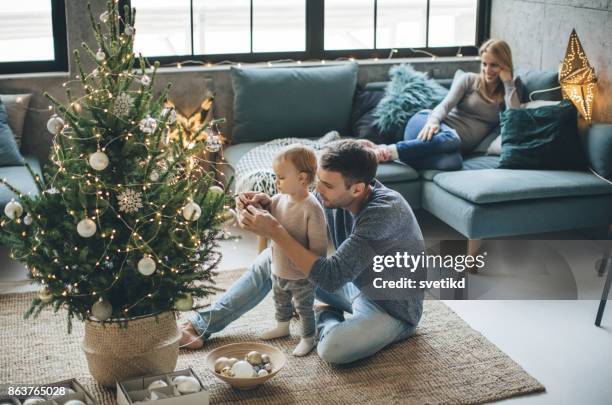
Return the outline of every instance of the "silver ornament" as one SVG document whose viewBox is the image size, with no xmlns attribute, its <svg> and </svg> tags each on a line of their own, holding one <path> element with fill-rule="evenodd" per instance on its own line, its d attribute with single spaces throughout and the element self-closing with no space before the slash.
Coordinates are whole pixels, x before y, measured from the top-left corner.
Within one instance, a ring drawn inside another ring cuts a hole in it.
<svg viewBox="0 0 612 405">
<path fill-rule="evenodd" d="M 13 199 L 10 199 L 12 200 L 8 203 L 7 203 L 4 209 L 4 211 L 5 215 L 11 219 L 15 219 L 21 217 L 21 216 L 23 212 L 23 208 L 21 204 Z"/>
<path fill-rule="evenodd" d="M 260 369 L 262 370 L 259 370 L 257 374 L 258 374 L 258 377 L 261 377 L 266 376 L 270 373 L 264 369 Z"/>
<path fill-rule="evenodd" d="M 270 361 L 269 355 L 267 354 L 262 354 L 262 362 L 265 364 L 269 363 Z"/>
<path fill-rule="evenodd" d="M 94 235 L 96 231 L 96 225 L 94 221 L 88 218 L 87 218 L 80 220 L 77 226 L 77 231 L 79 235 L 85 238 L 88 238 Z"/>
<path fill-rule="evenodd" d="M 130 25 L 126 25 L 124 30 L 124 34 L 128 36 L 132 36 L 134 32 L 134 28 Z"/>
<path fill-rule="evenodd" d="M 59 134 L 62 130 L 64 127 L 64 120 L 56 114 L 53 114 L 47 123 L 47 128 L 49 132 L 55 135 Z"/>
<path fill-rule="evenodd" d="M 173 124 L 176 120 L 176 112 L 173 108 L 165 107 L 161 112 L 161 116 L 162 118 L 166 118 L 167 116 L 167 120 L 168 124 Z"/>
<path fill-rule="evenodd" d="M 256 351 L 252 351 L 247 354 L 246 359 L 249 363 L 253 365 L 257 365 L 262 364 L 262 355 L 260 352 Z"/>
<path fill-rule="evenodd" d="M 204 142 L 205 148 L 208 152 L 214 153 L 219 151 L 222 147 L 222 144 L 219 137 L 216 135 L 212 134 L 210 131 Z"/>
<path fill-rule="evenodd" d="M 100 48 L 95 55 L 96 60 L 100 62 L 104 61 L 105 59 L 105 54 Z"/>
<path fill-rule="evenodd" d="M 99 321 L 104 321 L 108 319 L 112 316 L 113 309 L 111 304 L 107 300 L 100 299 L 93 304 L 91 311 L 92 315 Z"/>
<path fill-rule="evenodd" d="M 155 119 L 148 115 L 148 116 L 142 119 L 139 124 L 139 128 L 143 133 L 148 134 L 152 134 L 157 128 L 157 122 Z"/>
<path fill-rule="evenodd" d="M 175 304 L 174 306 L 176 310 L 181 311 L 190 311 L 193 307 L 193 298 L 190 294 L 186 294 L 184 298 L 180 298 L 175 300 Z"/>
<path fill-rule="evenodd" d="M 194 221 L 198 220 L 201 215 L 201 210 L 200 206 L 196 203 L 192 201 L 191 201 L 185 205 L 182 210 L 182 214 L 185 219 L 190 221 Z"/>
<path fill-rule="evenodd" d="M 99 150 L 90 155 L 89 160 L 89 164 L 94 170 L 101 171 L 107 168 L 109 163 L 109 159 L 107 155 L 103 152 Z"/>
<path fill-rule="evenodd" d="M 145 276 L 148 276 L 154 273 L 156 269 L 156 265 L 154 260 L 151 257 L 147 256 L 139 260 L 138 264 L 137 265 L 139 273 Z"/>
<path fill-rule="evenodd" d="M 30 225 L 32 224 L 33 220 L 33 216 L 29 213 L 27 213 L 25 217 L 23 219 L 24 224 L 29 226 Z"/>
</svg>

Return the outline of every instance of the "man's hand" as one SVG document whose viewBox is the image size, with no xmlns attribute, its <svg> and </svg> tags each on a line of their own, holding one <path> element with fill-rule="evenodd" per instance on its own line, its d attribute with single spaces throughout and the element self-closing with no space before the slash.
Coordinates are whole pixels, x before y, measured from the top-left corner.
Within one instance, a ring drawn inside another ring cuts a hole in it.
<svg viewBox="0 0 612 405">
<path fill-rule="evenodd" d="M 418 140 L 425 141 L 429 141 L 439 130 L 440 129 L 438 125 L 430 124 L 426 124 L 419 133 L 417 137 Z"/>
<path fill-rule="evenodd" d="M 272 239 L 283 229 L 279 222 L 267 211 L 259 209 L 252 205 L 250 205 L 245 208 L 240 210 L 240 223 L 241 227 L 250 231 L 262 237 Z"/>
</svg>

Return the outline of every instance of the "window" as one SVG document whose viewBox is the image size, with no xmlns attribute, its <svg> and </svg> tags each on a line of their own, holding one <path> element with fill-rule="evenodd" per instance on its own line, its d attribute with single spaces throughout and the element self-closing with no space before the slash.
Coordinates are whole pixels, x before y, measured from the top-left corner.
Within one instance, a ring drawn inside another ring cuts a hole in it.
<svg viewBox="0 0 612 405">
<path fill-rule="evenodd" d="M 68 71 L 67 60 L 66 25 L 64 0 L 21 0 L 17 1 L 0 1 L 0 74 L 51 71 Z"/>
<path fill-rule="evenodd" d="M 458 54 L 477 55 L 477 47 L 488 35 L 488 16 L 491 0 L 179 0 L 130 0 L 131 7 L 136 8 L 136 37 L 135 50 L 150 58 L 158 59 L 163 63 L 182 61 L 190 59 L 216 63 L 225 60 L 249 62 L 289 59 L 299 60 L 316 59 L 387 57 L 392 50 L 399 56 L 418 56 L 424 50 L 440 56 L 448 56 Z"/>
</svg>

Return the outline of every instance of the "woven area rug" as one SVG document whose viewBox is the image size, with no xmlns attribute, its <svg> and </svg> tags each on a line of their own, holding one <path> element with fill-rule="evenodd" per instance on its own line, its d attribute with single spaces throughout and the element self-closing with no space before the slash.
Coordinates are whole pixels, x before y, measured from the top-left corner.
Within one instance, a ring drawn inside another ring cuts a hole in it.
<svg viewBox="0 0 612 405">
<path fill-rule="evenodd" d="M 371 358 L 344 367 L 334 367 L 321 361 L 314 351 L 305 358 L 296 358 L 290 355 L 299 338 L 284 338 L 272 342 L 287 355 L 288 363 L 278 375 L 256 390 L 245 392 L 236 391 L 212 375 L 203 362 L 208 351 L 228 343 L 258 340 L 259 333 L 274 324 L 272 299 L 270 294 L 260 305 L 214 337 L 199 351 L 182 351 L 179 357 L 177 369 L 192 367 L 210 389 L 212 405 L 233 403 L 260 404 L 477 404 L 545 390 L 542 385 L 479 333 L 474 330 L 444 304 L 438 301 L 426 301 L 423 318 L 415 336 L 387 348 Z M 34 295 L 28 294 L 0 295 L 0 383 L 40 384 L 75 378 L 103 404 L 115 404 L 115 392 L 98 386 L 89 374 L 81 345 L 83 329 L 81 324 L 75 323 L 72 335 L 66 335 L 65 313 L 45 311 L 35 320 L 23 320 L 22 316 Z M 240 276 L 241 271 L 221 272 L 217 280 L 220 287 L 227 287 Z M 297 332 L 297 324 L 292 324 L 292 331 Z"/>
</svg>

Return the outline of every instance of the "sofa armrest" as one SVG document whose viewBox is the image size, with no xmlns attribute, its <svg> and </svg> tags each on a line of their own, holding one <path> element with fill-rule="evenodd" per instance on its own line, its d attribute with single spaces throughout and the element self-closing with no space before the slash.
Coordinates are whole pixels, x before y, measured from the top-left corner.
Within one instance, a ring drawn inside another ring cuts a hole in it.
<svg viewBox="0 0 612 405">
<path fill-rule="evenodd" d="M 585 153 L 589 162 L 590 167 L 601 176 L 605 178 L 612 179 L 612 124 L 594 124 L 585 135 L 583 138 Z"/>
</svg>

